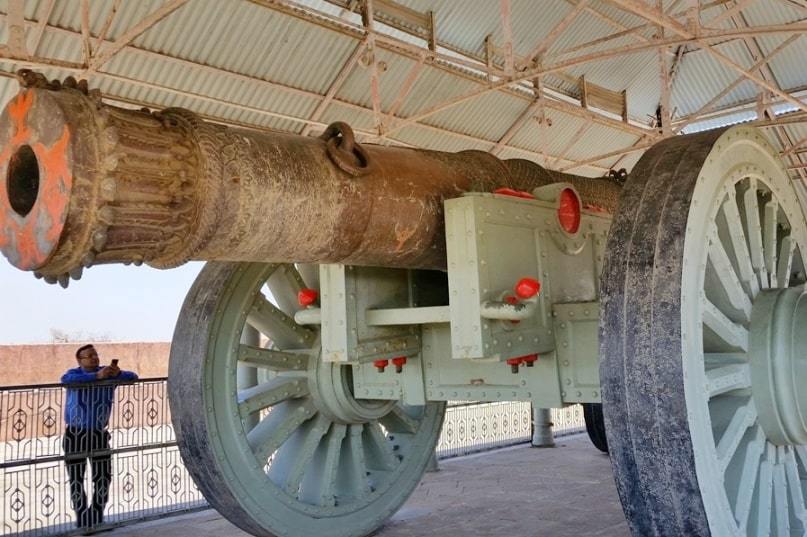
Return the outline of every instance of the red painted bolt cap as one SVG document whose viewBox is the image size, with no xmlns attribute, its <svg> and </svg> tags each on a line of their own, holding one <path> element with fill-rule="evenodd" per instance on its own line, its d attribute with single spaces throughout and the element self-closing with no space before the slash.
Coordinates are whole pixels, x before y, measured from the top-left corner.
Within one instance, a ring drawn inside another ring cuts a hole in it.
<svg viewBox="0 0 807 537">
<path fill-rule="evenodd" d="M 516 365 L 520 365 L 523 361 L 523 357 L 518 357 L 516 358 L 507 359 L 505 364 L 512 366 Z"/>
<path fill-rule="evenodd" d="M 396 366 L 400 366 L 406 364 L 407 362 L 407 358 L 405 357 L 397 357 L 392 359 L 392 363 Z"/>
<path fill-rule="evenodd" d="M 532 355 L 527 355 L 522 357 L 522 360 L 526 363 L 532 363 L 538 360 L 538 354 L 530 354 Z"/>
<path fill-rule="evenodd" d="M 522 198 L 525 199 L 536 199 L 531 193 L 524 191 L 519 191 L 511 188 L 503 187 L 497 189 L 492 192 L 495 194 L 504 195 Z"/>
<path fill-rule="evenodd" d="M 519 280 L 516 284 L 514 290 L 515 292 L 520 298 L 525 299 L 531 298 L 539 293 L 541 286 L 540 282 L 535 279 L 526 277 Z"/>
<path fill-rule="evenodd" d="M 318 297 L 318 293 L 315 289 L 303 288 L 298 293 L 298 301 L 301 306 L 307 306 L 311 305 L 317 301 Z"/>
</svg>

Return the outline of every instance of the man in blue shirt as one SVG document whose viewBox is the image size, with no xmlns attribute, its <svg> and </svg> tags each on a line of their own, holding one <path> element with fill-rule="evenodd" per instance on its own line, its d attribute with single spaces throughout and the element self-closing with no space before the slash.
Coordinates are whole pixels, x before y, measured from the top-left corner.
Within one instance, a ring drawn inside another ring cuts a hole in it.
<svg viewBox="0 0 807 537">
<path fill-rule="evenodd" d="M 100 381 L 130 381 L 138 378 L 134 372 L 120 370 L 115 359 L 111 365 L 99 366 L 99 354 L 92 345 L 84 345 L 77 350 L 76 357 L 79 367 L 67 371 L 61 378 L 61 383 L 70 385 L 66 390 L 65 413 L 66 427 L 63 442 L 71 494 L 71 502 L 76 515 L 76 524 L 80 529 L 103 523 L 103 512 L 108 499 L 111 476 L 110 433 L 106 430 L 109 420 L 116 386 L 110 382 L 104 382 L 100 385 L 91 385 Z M 86 461 L 89 457 L 92 468 L 93 496 L 92 505 L 88 506 L 84 485 Z"/>
</svg>

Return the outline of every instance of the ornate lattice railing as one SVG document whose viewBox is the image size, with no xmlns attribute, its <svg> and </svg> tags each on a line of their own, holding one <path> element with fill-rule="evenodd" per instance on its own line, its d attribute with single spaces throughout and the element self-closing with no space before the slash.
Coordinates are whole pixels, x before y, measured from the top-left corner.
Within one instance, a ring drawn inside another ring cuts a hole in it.
<svg viewBox="0 0 807 537">
<path fill-rule="evenodd" d="M 108 428 L 110 435 L 108 445 L 97 438 L 84 438 L 76 443 L 71 461 L 81 460 L 88 456 L 96 458 L 94 465 L 101 469 L 104 457 L 111 457 L 111 477 L 108 502 L 104 514 L 104 522 L 113 524 L 157 516 L 170 512 L 204 507 L 206 503 L 192 481 L 180 459 L 170 418 L 165 379 L 159 378 L 118 385 L 114 390 L 112 411 Z M 0 534 L 54 535 L 73 530 L 76 524 L 76 515 L 71 504 L 70 487 L 63 448 L 65 388 L 59 384 L 0 388 L 0 479 L 3 501 L 0 511 Z M 104 388 L 97 383 L 92 389 L 85 385 L 76 388 L 91 400 Z M 85 490 L 92 491 L 89 467 L 84 478 Z"/>
<path fill-rule="evenodd" d="M 496 402 L 488 403 L 466 402 L 454 402 L 449 404 L 437 450 L 438 458 L 458 456 L 513 445 L 530 441 L 532 436 L 532 408 L 529 402 Z M 585 425 L 581 405 L 574 405 L 563 409 L 552 409 L 553 431 L 556 437 L 585 431 Z"/>
<path fill-rule="evenodd" d="M 0 387 L 0 485 L 2 489 L 2 504 L 0 508 L 0 535 L 58 535 L 75 530 L 76 518 L 71 501 L 67 464 L 90 456 L 102 461 L 105 456 L 111 458 L 111 476 L 108 501 L 104 511 L 104 524 L 117 524 L 160 516 L 167 513 L 201 508 L 207 505 L 188 474 L 180 458 L 170 417 L 165 378 L 158 378 L 117 385 L 114 390 L 113 403 L 108 429 L 110 435 L 108 444 L 97 439 L 86 439 L 74 455 L 65 456 L 63 444 L 66 430 L 64 422 L 65 386 L 60 384 Z M 529 441 L 532 433 L 532 417 L 529 403 L 473 403 L 457 402 L 449 406 L 437 454 L 440 459 Z M 556 435 L 580 431 L 583 426 L 582 412 L 577 406 L 560 411 L 553 411 Z M 84 477 L 85 491 L 93 491 L 89 467 Z M 99 382 L 91 387 L 79 385 L 78 390 L 104 389 Z"/>
</svg>

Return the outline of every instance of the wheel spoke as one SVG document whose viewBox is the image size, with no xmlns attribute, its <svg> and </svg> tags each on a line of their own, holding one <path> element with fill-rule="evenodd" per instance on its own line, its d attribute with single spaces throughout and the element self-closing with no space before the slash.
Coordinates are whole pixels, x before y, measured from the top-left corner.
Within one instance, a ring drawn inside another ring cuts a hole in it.
<svg viewBox="0 0 807 537">
<path fill-rule="evenodd" d="M 717 453 L 718 459 L 724 470 L 728 465 L 731 460 L 748 428 L 749 428 L 756 422 L 757 416 L 756 409 L 752 401 L 737 408 L 725 431 L 717 445 Z"/>
<path fill-rule="evenodd" d="M 323 437 L 328 431 L 331 425 L 331 421 L 319 414 L 316 418 L 308 421 L 296 431 L 288 441 L 284 443 L 269 470 L 269 478 L 288 493 L 296 497 L 298 493 L 303 477 Z"/>
<path fill-rule="evenodd" d="M 748 363 L 727 365 L 708 370 L 706 374 L 707 376 L 707 390 L 710 398 L 714 397 L 718 395 L 736 390 L 750 388 L 750 367 Z"/>
<path fill-rule="evenodd" d="M 379 424 L 374 421 L 365 425 L 364 435 L 368 453 L 367 461 L 369 469 L 377 471 L 393 471 L 397 465 L 397 461 L 390 442 L 383 432 Z"/>
<path fill-rule="evenodd" d="M 779 205 L 774 199 L 765 204 L 764 209 L 764 225 L 763 230 L 764 258 L 766 271 L 770 274 L 770 287 L 774 288 L 778 286 L 776 283 L 776 277 L 778 254 L 777 247 L 777 230 Z"/>
<path fill-rule="evenodd" d="M 239 346 L 238 361 L 250 366 L 278 371 L 293 370 L 298 371 L 307 369 L 309 354 L 299 354 L 286 352 L 270 349 L 266 349 L 243 344 Z"/>
<path fill-rule="evenodd" d="M 807 529 L 807 509 L 805 503 L 802 485 L 793 449 L 790 448 L 786 450 L 785 459 L 786 474 L 791 498 L 793 503 L 793 513 L 796 519 L 800 521 L 803 529 Z"/>
<path fill-rule="evenodd" d="M 748 330 L 741 325 L 732 321 L 712 303 L 708 299 L 704 297 L 702 301 L 703 308 L 703 323 L 732 350 L 740 350 L 744 352 L 748 351 Z"/>
<path fill-rule="evenodd" d="M 728 197 L 723 205 L 723 213 L 727 221 L 729 234 L 733 247 L 741 279 L 745 283 L 752 298 L 758 294 L 759 290 L 759 284 L 751 264 L 750 255 L 744 231 L 737 204 L 736 194 L 731 187 Z"/>
<path fill-rule="evenodd" d="M 238 395 L 238 405 L 240 416 L 244 419 L 253 413 L 291 398 L 307 395 L 309 391 L 306 379 L 290 377 L 277 377 L 266 382 L 240 391 Z"/>
<path fill-rule="evenodd" d="M 807 446 L 797 446 L 794 448 L 798 456 L 801 461 L 803 467 L 807 470 Z"/>
<path fill-rule="evenodd" d="M 735 505 L 735 517 L 741 528 L 743 528 L 747 526 L 756 484 L 760 466 L 760 459 L 764 451 L 766 442 L 765 436 L 761 427 L 756 427 L 754 438 L 750 441 L 746 450 L 742 473 L 739 484 L 737 497 Z"/>
<path fill-rule="evenodd" d="M 313 459 L 310 471 L 306 472 L 301 487 L 300 500 L 310 504 L 331 507 L 335 505 L 335 486 L 339 464 L 342 444 L 347 430 L 346 425 L 334 423 L 318 448 Z"/>
<path fill-rule="evenodd" d="M 704 363 L 707 368 L 713 368 L 731 364 L 748 363 L 748 355 L 743 353 L 704 353 Z"/>
<path fill-rule="evenodd" d="M 777 537 L 790 537 L 790 524 L 789 501 L 785 471 L 784 460 L 784 447 L 777 447 L 777 463 L 773 468 L 773 482 L 775 511 L 776 533 Z"/>
<path fill-rule="evenodd" d="M 784 237 L 783 237 L 780 249 L 780 251 L 776 277 L 778 286 L 783 288 L 788 287 L 790 278 L 796 243 L 789 235 Z"/>
<path fill-rule="evenodd" d="M 301 276 L 293 264 L 282 264 L 268 279 L 266 284 L 280 309 L 287 313 L 292 314 L 301 308 L 298 302 L 298 292 L 304 287 Z"/>
<path fill-rule="evenodd" d="M 343 451 L 337 481 L 337 498 L 347 498 L 356 499 L 368 495 L 371 491 L 369 482 L 367 478 L 368 474 L 364 451 L 362 434 L 364 425 L 350 425 L 345 441 L 346 447 Z"/>
<path fill-rule="evenodd" d="M 395 433 L 410 434 L 414 434 L 417 430 L 419 422 L 407 414 L 403 408 L 399 406 L 395 406 L 390 413 L 389 413 L 380 420 L 381 422 L 387 430 Z"/>
<path fill-rule="evenodd" d="M 750 179 L 750 188 L 744 193 L 744 200 L 746 223 L 746 231 L 749 242 L 750 255 L 752 266 L 758 276 L 761 288 L 768 288 L 768 277 L 764 262 L 764 250 L 757 192 L 756 180 Z"/>
<path fill-rule="evenodd" d="M 319 282 L 319 265 L 307 263 L 297 263 L 296 268 L 297 272 L 300 276 L 304 287 L 317 289 L 320 287 Z"/>
<path fill-rule="evenodd" d="M 293 400 L 280 403 L 254 428 L 247 435 L 247 441 L 260 464 L 265 464 L 268 459 L 291 435 L 295 430 L 317 412 L 316 408 L 310 399 L 304 400 Z"/>
<path fill-rule="evenodd" d="M 722 242 L 716 232 L 713 232 L 710 241 L 708 258 L 720 283 L 723 288 L 731 306 L 735 309 L 743 313 L 744 321 L 750 320 L 751 312 L 751 302 L 745 290 L 742 286 L 737 276 Z"/>
<path fill-rule="evenodd" d="M 773 458 L 772 452 L 776 449 L 768 442 L 766 451 L 766 455 L 760 466 L 760 476 L 758 492 L 758 500 L 756 525 L 756 535 L 769 535 L 771 526 L 773 485 L 773 465 L 771 461 Z"/>
<path fill-rule="evenodd" d="M 307 328 L 299 325 L 292 318 L 268 301 L 262 293 L 258 293 L 253 304 L 248 316 L 248 323 L 272 340 L 276 347 L 283 349 L 305 348 L 311 346 L 315 338 L 314 332 Z"/>
</svg>

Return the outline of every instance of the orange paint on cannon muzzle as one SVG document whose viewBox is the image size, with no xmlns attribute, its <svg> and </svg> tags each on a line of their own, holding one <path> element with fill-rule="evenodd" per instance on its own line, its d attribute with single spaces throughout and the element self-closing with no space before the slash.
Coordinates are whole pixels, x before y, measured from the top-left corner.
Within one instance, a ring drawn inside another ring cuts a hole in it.
<svg viewBox="0 0 807 537">
<path fill-rule="evenodd" d="M 67 125 L 61 124 L 61 133 L 39 133 L 32 125 L 32 121 L 42 121 L 45 110 L 40 111 L 40 117 L 35 118 L 37 104 L 35 91 L 28 90 L 20 93 L 8 106 L 0 124 L 7 131 L 0 134 L 5 140 L 0 156 L 0 172 L 3 176 L 4 187 L 0 189 L 0 249 L 13 265 L 22 270 L 34 270 L 44 265 L 57 247 L 66 221 L 72 184 L 72 176 L 69 167 L 70 132 Z"/>
<path fill-rule="evenodd" d="M 15 133 L 11 140 L 9 145 L 14 146 L 19 146 L 26 140 L 30 138 L 31 133 L 26 123 L 26 119 L 29 111 L 34 103 L 34 92 L 30 91 L 24 91 L 12 100 L 8 107 L 8 113 L 12 120 L 15 129 Z"/>
</svg>

